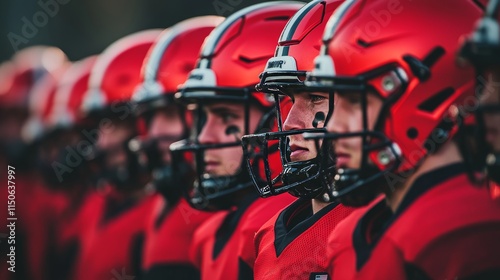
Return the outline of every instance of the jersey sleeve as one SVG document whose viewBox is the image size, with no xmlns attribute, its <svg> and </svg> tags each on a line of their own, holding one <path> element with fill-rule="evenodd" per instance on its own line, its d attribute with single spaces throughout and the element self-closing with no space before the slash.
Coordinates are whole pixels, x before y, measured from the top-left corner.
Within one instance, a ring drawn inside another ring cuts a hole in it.
<svg viewBox="0 0 500 280">
<path fill-rule="evenodd" d="M 487 224 L 479 225 L 473 228 L 465 228 L 459 229 L 442 236 L 430 243 L 410 262 L 405 264 L 408 279 L 415 279 L 425 276 L 432 279 L 500 279 L 500 242 L 498 242 L 498 236 L 500 236 L 500 225 L 491 223 Z"/>
</svg>

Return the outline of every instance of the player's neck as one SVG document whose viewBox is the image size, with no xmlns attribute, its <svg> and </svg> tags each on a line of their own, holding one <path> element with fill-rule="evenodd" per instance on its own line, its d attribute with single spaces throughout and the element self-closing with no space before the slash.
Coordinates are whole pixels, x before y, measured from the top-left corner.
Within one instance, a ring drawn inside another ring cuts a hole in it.
<svg viewBox="0 0 500 280">
<path fill-rule="evenodd" d="M 331 203 L 329 202 L 325 202 L 319 199 L 312 199 L 312 206 L 313 214 L 315 214 L 324 208 Z"/>
<path fill-rule="evenodd" d="M 389 207 L 390 207 L 394 213 L 401 203 L 406 194 L 409 190 L 415 180 L 423 174 L 435 169 L 448 165 L 462 161 L 458 148 L 454 142 L 449 142 L 441 147 L 439 151 L 434 154 L 429 155 L 422 163 L 420 167 L 411 175 L 408 178 L 401 186 L 397 187 L 394 191 L 390 191 L 386 192 L 386 200 Z"/>
</svg>

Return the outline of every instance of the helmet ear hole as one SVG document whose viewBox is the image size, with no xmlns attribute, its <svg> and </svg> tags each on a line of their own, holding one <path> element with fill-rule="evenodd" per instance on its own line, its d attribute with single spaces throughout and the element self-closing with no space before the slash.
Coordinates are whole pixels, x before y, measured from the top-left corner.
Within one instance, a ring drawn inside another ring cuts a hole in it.
<svg viewBox="0 0 500 280">
<path fill-rule="evenodd" d="M 407 130 L 407 135 L 410 139 L 414 139 L 418 137 L 418 130 L 416 128 L 412 127 Z"/>
</svg>

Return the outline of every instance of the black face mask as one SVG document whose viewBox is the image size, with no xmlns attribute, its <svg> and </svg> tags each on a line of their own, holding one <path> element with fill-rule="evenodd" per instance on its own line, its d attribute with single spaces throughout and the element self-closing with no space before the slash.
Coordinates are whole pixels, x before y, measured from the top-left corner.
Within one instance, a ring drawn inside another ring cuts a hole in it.
<svg viewBox="0 0 500 280">
<path fill-rule="evenodd" d="M 139 163 L 137 155 L 128 148 L 129 139 L 122 143 L 121 147 L 116 147 L 116 149 L 123 149 L 126 155 L 126 164 L 121 166 L 110 167 L 106 165 L 106 158 L 112 152 L 95 149 L 90 157 L 90 163 L 97 172 L 97 177 L 93 180 L 98 182 L 101 179 L 103 179 L 112 185 L 118 190 L 123 191 L 130 191 L 143 188 L 145 184 L 145 178 L 148 173 L 145 167 Z"/>
<path fill-rule="evenodd" d="M 147 169 L 152 175 L 152 183 L 155 188 L 166 200 L 170 204 L 176 204 L 182 196 L 185 189 L 192 185 L 193 182 L 194 172 L 190 165 L 182 158 L 175 160 L 179 161 L 177 164 L 177 169 L 174 169 L 172 165 L 164 162 L 162 157 L 162 153 L 159 147 L 159 142 L 164 141 L 173 142 L 181 137 L 167 136 L 159 137 L 148 141 L 142 144 L 142 148 L 147 158 L 147 164 L 146 162 Z"/>
<path fill-rule="evenodd" d="M 238 126 L 230 125 L 225 128 L 225 134 L 234 136 L 235 140 L 230 142 L 222 143 L 199 143 L 198 139 L 185 139 L 172 144 L 170 148 L 173 156 L 173 163 L 175 170 L 179 169 L 178 163 L 182 161 L 175 160 L 184 158 L 188 155 L 192 155 L 195 160 L 196 171 L 194 173 L 196 178 L 192 190 L 187 190 L 186 194 L 186 198 L 193 208 L 206 211 L 210 211 L 227 210 L 238 206 L 241 198 L 252 194 L 252 190 L 253 182 L 248 169 L 245 165 L 245 161 L 244 156 L 242 159 L 237 170 L 232 175 L 212 175 L 205 171 L 204 155 L 206 150 L 214 150 L 235 147 L 241 147 L 240 134 L 247 134 L 249 129 L 250 91 L 247 91 L 241 101 L 245 104 L 244 108 L 245 112 L 245 122 L 243 132 Z M 264 113 L 257 126 L 256 130 L 269 129 L 274 113 L 273 109 L 268 109 Z M 203 106 L 199 106 L 195 117 L 197 121 L 196 130 L 199 135 L 204 126 L 206 117 L 203 110 Z M 252 168 L 259 168 L 258 161 L 254 161 L 258 164 L 253 165 Z"/>
<path fill-rule="evenodd" d="M 37 167 L 41 174 L 48 188 L 49 187 L 59 189 L 68 189 L 80 185 L 85 185 L 89 182 L 85 181 L 89 174 L 87 163 L 85 159 L 80 156 L 79 160 L 76 164 L 67 162 L 69 158 L 75 155 L 68 150 L 76 151 L 76 147 L 68 147 L 68 148 L 59 150 L 57 157 L 53 160 L 45 159 L 38 157 L 37 163 Z"/>
<path fill-rule="evenodd" d="M 473 178 L 477 180 L 474 176 L 474 172 L 485 171 L 488 179 L 500 185 L 500 151 L 495 150 L 493 146 L 487 141 L 487 135 L 486 118 L 496 116 L 500 116 L 500 104 L 496 103 L 497 104 L 488 104 L 480 105 L 476 110 L 475 118 L 477 123 L 475 133 L 473 133 L 475 142 L 476 150 L 467 147 L 466 142 L 460 145 L 461 151 L 465 159 L 465 162 L 469 164 L 471 171 Z M 461 127 L 461 140 L 466 141 L 467 128 L 465 125 Z M 489 124 L 491 125 L 500 126 L 500 124 Z"/>
</svg>

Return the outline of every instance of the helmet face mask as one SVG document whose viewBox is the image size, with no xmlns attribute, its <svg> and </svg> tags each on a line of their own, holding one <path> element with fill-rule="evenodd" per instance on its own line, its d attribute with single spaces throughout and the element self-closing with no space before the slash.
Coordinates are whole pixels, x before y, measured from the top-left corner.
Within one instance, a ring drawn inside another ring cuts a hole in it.
<svg viewBox="0 0 500 280">
<path fill-rule="evenodd" d="M 304 128 L 289 130 L 285 130 L 282 115 L 289 112 L 281 113 L 285 110 L 291 110 L 288 108 L 281 108 L 287 106 L 285 99 L 289 97 L 293 98 L 294 95 L 305 95 L 310 93 L 304 92 L 304 86 L 298 83 L 285 85 L 282 83 L 285 73 L 280 73 L 280 85 L 276 87 L 265 85 L 261 88 L 267 88 L 267 92 L 274 92 L 276 117 L 278 124 L 278 132 L 267 132 L 244 136 L 242 140 L 247 164 L 250 172 L 251 166 L 256 157 L 264 157 L 264 162 L 265 180 L 259 180 L 259 174 L 253 171 L 251 174 L 255 185 L 259 193 L 263 197 L 267 197 L 280 194 L 286 192 L 298 197 L 315 198 L 324 194 L 331 181 L 331 176 L 326 175 L 333 170 L 334 160 L 331 156 L 330 146 L 324 141 L 319 141 L 315 143 L 316 147 L 309 151 L 313 157 L 303 160 L 292 160 L 291 155 L 292 151 L 290 145 L 291 138 L 301 138 L 304 133 L 317 133 L 321 134 L 325 132 L 324 128 L 318 127 L 318 122 L 324 122 L 325 114 L 322 112 L 317 112 L 314 119 L 311 122 L 311 128 Z M 278 142 L 281 163 L 283 168 L 279 175 L 274 177 L 270 176 L 270 165 L 269 154 L 267 147 L 274 142 Z M 328 97 L 328 112 L 333 111 L 333 104 Z M 329 201 L 329 198 L 323 198 L 323 200 Z M 287 72 L 288 76 L 294 72 Z"/>
<path fill-rule="evenodd" d="M 101 129 L 98 133 L 98 138 L 96 143 L 88 157 L 88 159 L 98 171 L 98 180 L 102 179 L 120 191 L 127 192 L 142 189 L 150 179 L 150 176 L 145 165 L 141 163 L 141 158 L 131 147 L 131 143 L 136 137 L 137 132 L 133 120 L 122 120 L 117 118 L 113 119 L 109 119 L 112 130 Z"/>
</svg>

